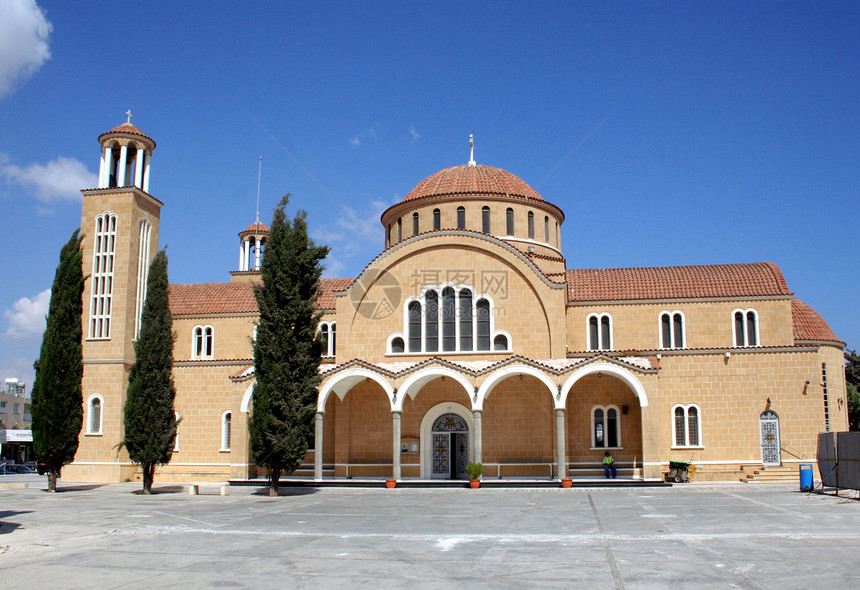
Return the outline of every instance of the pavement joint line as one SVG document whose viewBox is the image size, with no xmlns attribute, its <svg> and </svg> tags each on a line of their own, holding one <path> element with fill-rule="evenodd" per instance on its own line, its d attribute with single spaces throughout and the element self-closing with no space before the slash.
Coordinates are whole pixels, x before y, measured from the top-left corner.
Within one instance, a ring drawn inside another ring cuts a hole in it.
<svg viewBox="0 0 860 590">
<path fill-rule="evenodd" d="M 770 503 L 758 501 L 730 491 L 724 490 L 720 490 L 720 492 L 731 497 L 746 501 L 746 502 L 750 503 L 796 516 L 803 519 L 809 519 L 813 517 L 805 513 L 798 511 L 786 508 Z"/>
<path fill-rule="evenodd" d="M 609 564 L 616 590 L 624 590 L 624 584 L 616 561 L 613 554 L 609 540 L 605 533 L 603 525 L 590 492 L 587 496 L 595 520 L 597 524 L 601 542 Z"/>
</svg>

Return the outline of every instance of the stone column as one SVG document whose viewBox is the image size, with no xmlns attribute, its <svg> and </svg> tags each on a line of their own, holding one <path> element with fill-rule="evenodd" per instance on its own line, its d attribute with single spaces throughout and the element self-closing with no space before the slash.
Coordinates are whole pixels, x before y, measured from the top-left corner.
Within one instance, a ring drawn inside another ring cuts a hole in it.
<svg viewBox="0 0 860 590">
<path fill-rule="evenodd" d="M 322 481 L 323 477 L 323 440 L 324 414 L 321 412 L 317 412 L 315 418 L 314 469 L 314 481 Z"/>
<path fill-rule="evenodd" d="M 111 152 L 111 148 L 108 146 L 104 148 L 103 155 L 101 159 L 100 166 L 99 181 L 98 188 L 106 188 L 108 184 Z"/>
<path fill-rule="evenodd" d="M 260 256 L 261 240 L 259 237 L 255 237 L 255 257 L 254 270 L 260 270 Z"/>
<path fill-rule="evenodd" d="M 559 478 L 567 478 L 567 473 L 565 439 L 565 409 L 556 409 L 556 435 L 557 457 L 557 473 Z"/>
<path fill-rule="evenodd" d="M 397 480 L 401 480 L 401 413 L 397 411 L 392 412 L 393 426 L 393 472 L 392 477 Z"/>
<path fill-rule="evenodd" d="M 149 193 L 150 168 L 151 154 L 146 154 L 144 161 L 143 182 L 142 191 Z"/>
<path fill-rule="evenodd" d="M 473 413 L 474 435 L 474 442 L 473 461 L 476 463 L 482 463 L 482 410 L 475 410 Z"/>
<path fill-rule="evenodd" d="M 135 159 L 135 173 L 134 186 L 142 189 L 143 165 L 144 167 L 145 152 L 144 148 L 138 148 Z"/>
<path fill-rule="evenodd" d="M 127 145 L 122 145 L 121 148 L 119 161 L 117 164 L 117 186 L 120 187 L 125 186 L 126 171 L 127 165 Z"/>
</svg>

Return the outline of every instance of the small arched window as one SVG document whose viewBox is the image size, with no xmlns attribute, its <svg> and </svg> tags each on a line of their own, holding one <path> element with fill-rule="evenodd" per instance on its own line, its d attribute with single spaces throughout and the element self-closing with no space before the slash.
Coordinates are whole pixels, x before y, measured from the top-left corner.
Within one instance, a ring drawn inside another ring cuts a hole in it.
<svg viewBox="0 0 860 590">
<path fill-rule="evenodd" d="M 437 208 L 433 210 L 433 230 L 439 230 L 441 226 L 441 218 L 440 209 Z"/>
<path fill-rule="evenodd" d="M 221 451 L 227 451 L 231 450 L 231 440 L 232 418 L 232 414 L 230 411 L 226 411 L 222 414 L 221 443 Z"/>
<path fill-rule="evenodd" d="M 673 312 L 663 312 L 660 316 L 660 347 L 665 349 L 676 348 L 685 348 L 685 336 L 684 317 L 683 313 L 679 311 Z"/>
<path fill-rule="evenodd" d="M 193 342 L 192 359 L 212 359 L 214 355 L 214 328 L 210 325 L 205 326 L 196 326 L 193 331 Z"/>
<path fill-rule="evenodd" d="M 695 404 L 685 405 L 679 404 L 673 407 L 674 435 L 674 447 L 698 447 L 702 446 L 701 439 L 701 416 L 699 407 Z"/>
<path fill-rule="evenodd" d="M 588 334 L 589 350 L 612 350 L 612 327 L 611 316 L 605 313 L 603 314 L 591 314 L 588 318 Z"/>
<path fill-rule="evenodd" d="M 486 234 L 491 234 L 491 229 L 490 208 L 487 206 L 482 206 L 482 232 Z"/>
<path fill-rule="evenodd" d="M 414 212 L 412 218 L 412 235 L 414 236 L 418 234 L 419 232 L 419 214 L 416 212 Z"/>
<path fill-rule="evenodd" d="M 506 336 L 500 334 L 495 337 L 493 343 L 493 349 L 496 351 L 504 351 L 508 350 L 508 340 Z"/>
<path fill-rule="evenodd" d="M 506 209 L 506 232 L 509 237 L 514 235 L 514 210 L 510 207 Z"/>
<path fill-rule="evenodd" d="M 613 406 L 594 406 L 592 410 L 592 448 L 620 448 L 620 433 L 619 412 L 617 407 Z"/>
<path fill-rule="evenodd" d="M 530 210 L 528 213 L 528 239 L 534 239 L 535 235 L 534 213 Z"/>
<path fill-rule="evenodd" d="M 397 354 L 406 352 L 405 350 L 403 338 L 399 337 L 394 337 L 391 342 L 391 352 Z"/>
<path fill-rule="evenodd" d="M 759 328 L 758 324 L 757 311 L 753 309 L 742 310 L 738 309 L 733 312 L 733 328 L 735 345 L 739 347 L 746 347 L 757 346 L 759 342 Z"/>
<path fill-rule="evenodd" d="M 402 217 L 397 219 L 397 241 L 398 243 L 403 240 L 402 239 Z"/>
<path fill-rule="evenodd" d="M 414 301 L 408 305 L 408 326 L 409 330 L 408 334 L 409 346 L 409 352 L 420 352 L 422 336 L 421 331 L 421 303 Z"/>
<path fill-rule="evenodd" d="M 466 225 L 465 216 L 465 209 L 462 205 L 457 208 L 457 229 L 465 229 Z"/>
<path fill-rule="evenodd" d="M 544 240 L 548 245 L 550 241 L 550 232 L 549 217 L 545 215 L 544 224 Z"/>
<path fill-rule="evenodd" d="M 87 429 L 86 434 L 97 435 L 102 435 L 103 400 L 100 395 L 96 394 L 90 397 L 88 404 Z"/>
<path fill-rule="evenodd" d="M 333 322 L 321 322 L 319 326 L 319 331 L 322 344 L 321 356 L 335 356 L 336 352 L 336 322 L 332 321 Z"/>
</svg>

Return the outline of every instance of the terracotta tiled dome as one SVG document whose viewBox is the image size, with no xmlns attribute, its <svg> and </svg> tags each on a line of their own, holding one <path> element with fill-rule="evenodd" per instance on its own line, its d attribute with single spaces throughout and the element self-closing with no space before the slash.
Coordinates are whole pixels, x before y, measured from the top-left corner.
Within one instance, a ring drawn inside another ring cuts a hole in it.
<svg viewBox="0 0 860 590">
<path fill-rule="evenodd" d="M 465 194 L 489 194 L 515 196 L 536 199 L 541 199 L 540 195 L 522 179 L 513 174 L 502 169 L 483 165 L 462 165 L 444 169 L 428 177 L 421 182 L 404 197 L 404 201 L 430 196 Z"/>
<path fill-rule="evenodd" d="M 124 123 L 115 127 L 109 131 L 100 135 L 98 140 L 101 142 L 103 137 L 114 134 L 127 134 L 136 135 L 144 138 L 155 144 L 153 139 L 145 134 L 138 128 L 134 125 L 129 123 Z"/>
</svg>

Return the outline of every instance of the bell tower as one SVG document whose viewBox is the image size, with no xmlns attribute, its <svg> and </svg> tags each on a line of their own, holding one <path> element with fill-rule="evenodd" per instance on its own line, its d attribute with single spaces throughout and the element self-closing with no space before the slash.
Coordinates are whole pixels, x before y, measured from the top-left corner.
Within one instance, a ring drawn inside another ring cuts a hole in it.
<svg viewBox="0 0 860 590">
<path fill-rule="evenodd" d="M 149 194 L 150 159 L 157 144 L 130 122 L 131 113 L 127 111 L 128 118 L 126 122 L 99 136 L 100 158 L 98 188 L 83 190 L 81 229 L 83 236 L 83 270 L 87 278 L 84 286 L 82 324 L 84 422 L 74 463 L 64 468 L 70 478 L 82 480 L 127 481 L 135 471 L 124 451 L 118 452 L 116 446 L 123 438 L 123 410 L 130 367 L 134 360 L 134 345 L 139 330 L 149 268 L 157 250 L 161 202 Z"/>
</svg>

